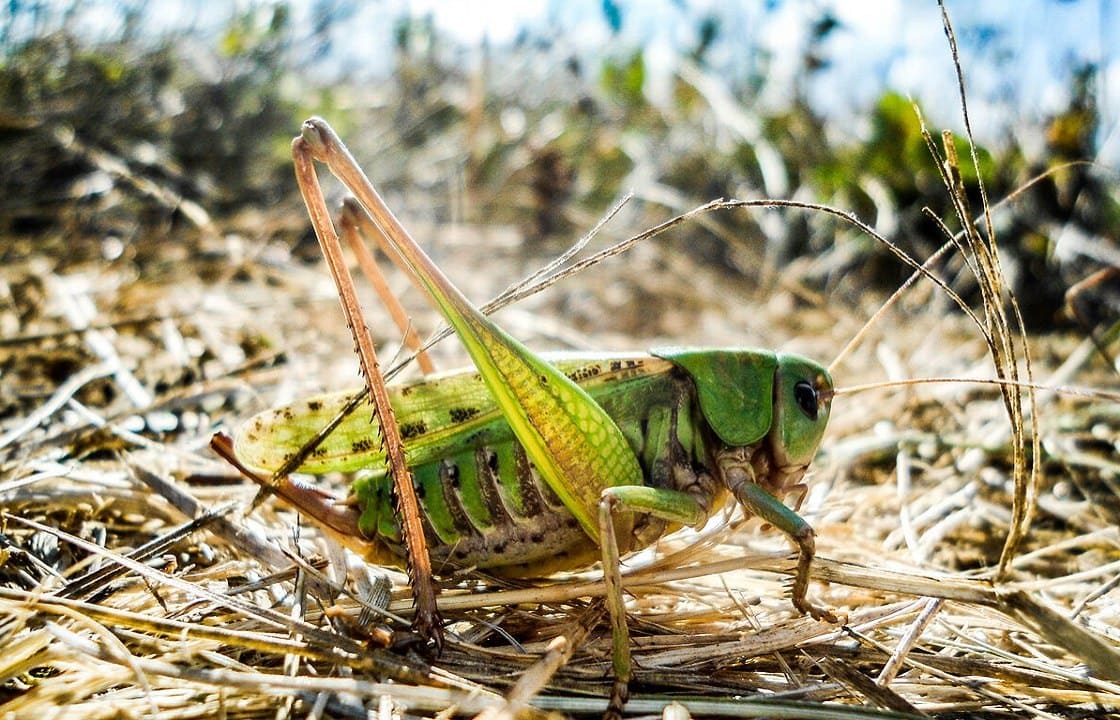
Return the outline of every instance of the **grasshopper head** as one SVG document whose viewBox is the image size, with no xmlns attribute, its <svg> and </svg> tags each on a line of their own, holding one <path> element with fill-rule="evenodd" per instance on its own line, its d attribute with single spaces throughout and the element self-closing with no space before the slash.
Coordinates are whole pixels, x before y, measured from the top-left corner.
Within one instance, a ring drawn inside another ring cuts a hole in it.
<svg viewBox="0 0 1120 720">
<path fill-rule="evenodd" d="M 770 443 L 775 466 L 787 472 L 798 470 L 803 472 L 815 455 L 828 421 L 833 390 L 832 380 L 825 367 L 797 355 L 781 353 L 777 358 L 774 386 L 774 416 L 770 433 Z"/>
<path fill-rule="evenodd" d="M 772 492 L 779 493 L 798 483 L 816 452 L 828 420 L 833 389 L 831 377 L 822 365 L 796 355 L 748 349 L 658 348 L 652 353 L 669 360 L 687 372 L 694 384 L 704 419 L 720 442 L 731 454 L 724 455 L 724 463 L 752 465 L 752 477 Z"/>
</svg>

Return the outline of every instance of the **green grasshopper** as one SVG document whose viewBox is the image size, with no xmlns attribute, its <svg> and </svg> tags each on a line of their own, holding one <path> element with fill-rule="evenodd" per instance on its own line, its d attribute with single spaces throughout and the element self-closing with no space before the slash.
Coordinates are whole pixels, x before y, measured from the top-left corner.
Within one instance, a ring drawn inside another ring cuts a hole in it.
<svg viewBox="0 0 1120 720">
<path fill-rule="evenodd" d="M 370 562 L 410 567 L 417 607 L 416 629 L 439 643 L 439 622 L 430 575 L 431 560 L 443 571 L 471 567 L 506 576 L 539 576 L 602 562 L 613 635 L 614 686 L 609 711 L 617 715 L 626 700 L 631 667 L 620 571 L 620 554 L 640 549 L 680 526 L 700 527 L 730 499 L 786 534 L 800 552 L 791 597 L 796 610 L 833 623 L 837 617 L 807 600 L 815 533 L 806 521 L 781 501 L 790 491 L 804 492 L 800 482 L 815 454 L 828 420 L 834 385 L 825 367 L 799 356 L 762 350 L 665 348 L 642 354 L 537 356 L 473 306 L 439 270 L 393 216 L 336 135 L 322 119 L 311 118 L 293 144 L 297 176 L 354 335 L 374 410 L 373 423 L 361 413 L 343 413 L 352 393 L 315 397 L 255 416 L 233 442 L 218 436 L 214 448 Z M 438 375 L 388 389 L 380 372 L 311 161 L 321 160 L 344 184 L 465 345 L 476 369 Z M 292 469 L 311 474 L 360 470 L 349 497 L 343 501 L 287 477 Z"/>
</svg>

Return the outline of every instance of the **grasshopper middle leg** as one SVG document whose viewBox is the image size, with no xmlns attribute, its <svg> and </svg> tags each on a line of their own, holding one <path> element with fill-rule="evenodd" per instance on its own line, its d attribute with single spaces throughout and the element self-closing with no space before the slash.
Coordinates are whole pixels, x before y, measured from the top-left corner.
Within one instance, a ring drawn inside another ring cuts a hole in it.
<svg viewBox="0 0 1120 720">
<path fill-rule="evenodd" d="M 607 603 L 612 627 L 612 663 L 614 682 L 605 718 L 620 717 L 622 708 L 629 696 L 629 683 L 632 673 L 631 652 L 622 591 L 620 553 L 615 526 L 616 515 L 621 512 L 639 512 L 652 515 L 675 524 L 694 525 L 703 523 L 709 514 L 700 500 L 686 492 L 642 486 L 621 486 L 604 489 L 599 506 L 599 522 L 601 538 L 601 552 Z"/>
</svg>

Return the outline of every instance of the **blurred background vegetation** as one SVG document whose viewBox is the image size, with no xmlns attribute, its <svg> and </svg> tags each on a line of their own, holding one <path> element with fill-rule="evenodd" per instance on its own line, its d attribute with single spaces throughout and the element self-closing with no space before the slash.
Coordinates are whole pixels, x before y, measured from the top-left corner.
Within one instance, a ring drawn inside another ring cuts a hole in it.
<svg viewBox="0 0 1120 720">
<path fill-rule="evenodd" d="M 299 257 L 317 257 L 291 176 L 287 145 L 304 117 L 326 115 L 367 166 L 392 205 L 409 218 L 515 226 L 528 248 L 546 256 L 587 229 L 626 191 L 639 199 L 622 217 L 632 231 L 714 198 L 778 197 L 821 202 L 853 212 L 921 258 L 943 243 L 943 236 L 921 210 L 926 206 L 950 212 L 911 100 L 876 77 L 866 85 L 884 88 L 849 115 L 830 116 L 816 106 L 808 88 L 836 61 L 834 39 L 851 30 L 826 2 L 804 9 L 798 67 L 775 95 L 776 56 L 762 47 L 740 47 L 736 62 L 726 60 L 743 28 L 716 11 L 673 6 L 688 19 L 676 34 L 683 39 L 669 56 L 627 29 L 653 19 L 622 3 L 604 0 L 585 21 L 610 41 L 592 51 L 559 22 L 527 23 L 502 42 L 465 41 L 446 32 L 433 14 L 384 3 L 363 14 L 349 2 L 260 2 L 191 16 L 169 28 L 160 22 L 163 5 L 122 1 L 106 4 L 10 2 L 0 14 L 0 262 L 9 264 L 43 252 L 60 265 L 96 261 L 151 263 L 182 256 L 205 257 L 230 232 L 291 247 Z M 1015 117 L 1013 129 L 980 147 L 980 167 L 990 198 L 1003 199 L 1046 170 L 1052 172 L 1017 195 L 1015 212 L 999 216 L 998 230 L 1029 326 L 1043 330 L 1062 323 L 1062 296 L 1068 286 L 1103 264 L 1116 264 L 1119 221 L 1115 169 L 1091 165 L 1116 122 L 1101 116 L 1099 65 L 1091 61 L 1069 60 L 1054 71 L 1065 78 L 1065 96 L 1058 111 Z M 800 262 L 799 281 L 816 290 L 896 286 L 905 273 L 872 242 L 821 216 L 760 214 L 715 218 L 691 229 L 692 252 L 765 288 L 779 269 Z M 1010 69 L 1021 59 L 1007 52 L 999 26 L 960 26 L 966 50 Z M 360 42 L 364 32 L 391 39 L 361 63 L 337 48 Z M 942 45 L 941 63 L 927 72 L 952 79 L 952 67 Z M 778 14 L 790 2 L 755 6 L 754 15 Z"/>
</svg>

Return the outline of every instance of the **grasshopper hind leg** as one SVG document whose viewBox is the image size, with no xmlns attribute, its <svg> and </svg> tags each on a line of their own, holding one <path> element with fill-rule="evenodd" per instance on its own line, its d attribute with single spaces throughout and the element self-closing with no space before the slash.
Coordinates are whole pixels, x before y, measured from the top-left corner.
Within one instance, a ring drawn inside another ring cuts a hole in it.
<svg viewBox="0 0 1120 720">
<path fill-rule="evenodd" d="M 442 647 L 442 623 L 436 601 L 437 588 L 432 578 L 431 560 L 424 535 L 420 505 L 415 493 L 412 474 L 406 461 L 403 440 L 376 353 L 348 266 L 343 257 L 341 243 L 330 216 L 315 169 L 315 161 L 323 162 L 354 193 L 372 187 L 351 155 L 327 124 L 320 119 L 312 118 L 303 124 L 301 134 L 292 141 L 292 154 L 298 185 L 329 269 L 337 287 L 342 310 L 352 334 L 373 412 L 380 434 L 388 471 L 396 491 L 397 509 L 408 554 L 407 570 L 413 588 L 416 611 L 413 621 L 415 630 L 438 649 Z M 381 201 L 373 190 L 371 201 Z M 367 211 L 379 208 L 364 206 Z"/>
</svg>

